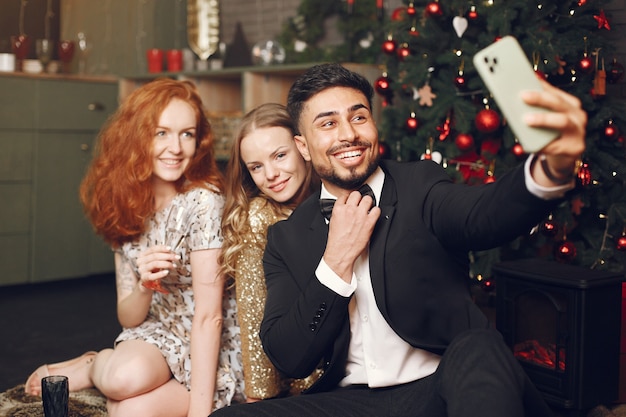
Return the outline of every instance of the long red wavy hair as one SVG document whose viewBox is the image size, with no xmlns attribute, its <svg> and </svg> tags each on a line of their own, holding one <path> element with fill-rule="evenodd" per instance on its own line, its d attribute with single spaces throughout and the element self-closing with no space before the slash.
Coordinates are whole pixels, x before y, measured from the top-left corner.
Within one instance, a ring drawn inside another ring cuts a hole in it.
<svg viewBox="0 0 626 417">
<path fill-rule="evenodd" d="M 176 184 L 177 191 L 182 192 L 193 187 L 212 187 L 223 193 L 223 180 L 215 160 L 212 131 L 200 97 L 191 82 L 160 78 L 148 83 L 133 91 L 104 125 L 98 136 L 94 156 L 80 187 L 80 197 L 84 210 L 94 229 L 111 247 L 116 248 L 139 237 L 145 231 L 146 221 L 154 212 L 155 206 L 152 184 L 153 164 L 151 152 L 155 130 L 162 112 L 172 99 L 180 99 L 191 105 L 196 114 L 196 151 L 188 168 Z"/>
</svg>

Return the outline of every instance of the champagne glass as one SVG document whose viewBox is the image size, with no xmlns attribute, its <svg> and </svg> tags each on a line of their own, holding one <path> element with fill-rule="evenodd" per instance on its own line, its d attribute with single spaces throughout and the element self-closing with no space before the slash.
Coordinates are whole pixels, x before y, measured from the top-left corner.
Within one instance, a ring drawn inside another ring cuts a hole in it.
<svg viewBox="0 0 626 417">
<path fill-rule="evenodd" d="M 79 55 L 79 73 L 84 74 L 86 71 L 86 66 L 87 58 L 92 48 L 92 43 L 87 37 L 87 35 L 83 32 L 79 32 L 77 35 L 78 40 L 77 45 L 78 43 Z"/>
<path fill-rule="evenodd" d="M 48 65 L 52 59 L 53 50 L 54 46 L 54 41 L 49 39 L 36 39 L 36 54 L 38 58 L 42 65 L 43 72 L 48 72 Z"/>
<path fill-rule="evenodd" d="M 75 47 L 75 43 L 70 40 L 60 40 L 58 47 L 58 52 L 59 58 L 62 63 L 62 69 L 63 73 L 70 73 L 70 66 L 74 55 Z"/>
<path fill-rule="evenodd" d="M 171 206 L 165 223 L 164 236 L 164 240 L 163 244 L 170 247 L 173 252 L 178 251 L 187 237 L 191 226 L 191 217 L 192 211 L 184 206 L 180 203 L 174 202 Z M 147 288 L 166 294 L 169 292 L 162 286 L 161 279 L 158 280 L 144 281 L 143 280 L 142 285 Z"/>
</svg>

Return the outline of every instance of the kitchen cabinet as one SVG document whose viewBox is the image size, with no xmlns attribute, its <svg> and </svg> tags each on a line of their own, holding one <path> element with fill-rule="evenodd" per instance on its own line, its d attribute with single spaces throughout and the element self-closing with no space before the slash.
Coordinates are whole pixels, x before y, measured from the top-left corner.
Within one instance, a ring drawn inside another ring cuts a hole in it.
<svg viewBox="0 0 626 417">
<path fill-rule="evenodd" d="M 272 102 L 286 104 L 288 91 L 295 80 L 314 63 L 306 64 L 259 66 L 228 68 L 218 70 L 172 73 L 151 74 L 123 77 L 119 81 L 121 101 L 136 88 L 160 76 L 190 81 L 196 85 L 201 96 L 214 132 L 217 158 L 221 160 L 227 159 L 233 134 L 242 115 L 263 103 Z M 365 64 L 345 63 L 344 67 L 364 75 L 372 84 L 383 74 L 378 66 Z M 382 107 L 380 98 L 376 93 L 373 99 L 373 113 L 376 120 L 380 120 L 380 114 Z"/>
<path fill-rule="evenodd" d="M 0 178 L 0 262 L 4 270 L 0 277 L 0 285 L 40 282 L 81 277 L 114 271 L 112 252 L 93 231 L 83 213 L 78 194 L 78 188 L 90 159 L 97 133 L 106 119 L 117 108 L 118 86 L 116 79 L 8 73 L 0 76 Z"/>
</svg>

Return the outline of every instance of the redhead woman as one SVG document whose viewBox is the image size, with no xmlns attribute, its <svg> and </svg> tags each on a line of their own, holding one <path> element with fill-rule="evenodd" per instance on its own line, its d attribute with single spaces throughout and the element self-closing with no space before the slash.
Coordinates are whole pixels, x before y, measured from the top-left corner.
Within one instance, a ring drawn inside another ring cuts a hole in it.
<svg viewBox="0 0 626 417">
<path fill-rule="evenodd" d="M 214 158 L 212 133 L 199 96 L 191 83 L 160 78 L 135 90 L 125 101 L 100 132 L 95 156 L 81 185 L 80 196 L 87 216 L 96 231 L 113 249 L 116 269 L 117 315 L 123 329 L 112 348 L 86 354 L 68 361 L 39 367 L 28 380 L 24 388 L 28 394 L 40 395 L 40 379 L 49 374 L 68 375 L 70 392 L 95 386 L 106 397 L 109 416 L 172 416 L 205 417 L 213 410 L 243 399 L 241 372 L 239 362 L 239 338 L 233 294 L 225 286 L 218 262 L 223 239 L 220 226 L 224 204 L 222 180 Z M 174 227 L 165 227 L 173 219 Z"/>
<path fill-rule="evenodd" d="M 281 377 L 264 353 L 258 334 L 263 314 L 266 290 L 262 259 L 266 241 L 267 228 L 276 222 L 287 218 L 293 209 L 305 198 L 310 195 L 318 181 L 311 181 L 312 171 L 297 149 L 294 140 L 294 127 L 285 107 L 279 104 L 269 103 L 261 105 L 244 116 L 233 144 L 227 171 L 227 198 L 222 224 L 224 244 L 221 260 L 223 274 L 234 277 L 241 335 L 243 366 L 247 401 L 251 402 L 299 392 L 309 384 L 308 380 L 288 380 Z"/>
</svg>

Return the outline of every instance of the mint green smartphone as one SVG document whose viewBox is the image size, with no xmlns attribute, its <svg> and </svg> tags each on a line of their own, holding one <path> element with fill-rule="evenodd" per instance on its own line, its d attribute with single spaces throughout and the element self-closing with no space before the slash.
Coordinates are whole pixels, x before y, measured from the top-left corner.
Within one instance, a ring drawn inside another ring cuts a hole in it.
<svg viewBox="0 0 626 417">
<path fill-rule="evenodd" d="M 506 36 L 476 53 L 473 59 L 474 66 L 484 82 L 509 125 L 525 152 L 530 153 L 539 151 L 558 136 L 559 132 L 551 129 L 537 128 L 528 126 L 523 120 L 524 114 L 535 112 L 547 112 L 548 110 L 541 108 L 527 105 L 520 97 L 521 90 L 542 90 L 541 85 L 532 67 L 518 41 L 513 36 Z"/>
</svg>

